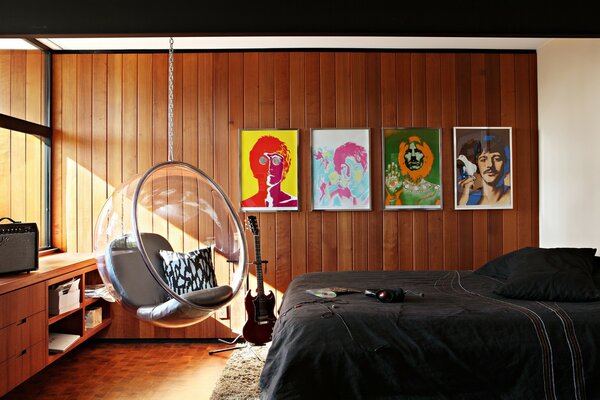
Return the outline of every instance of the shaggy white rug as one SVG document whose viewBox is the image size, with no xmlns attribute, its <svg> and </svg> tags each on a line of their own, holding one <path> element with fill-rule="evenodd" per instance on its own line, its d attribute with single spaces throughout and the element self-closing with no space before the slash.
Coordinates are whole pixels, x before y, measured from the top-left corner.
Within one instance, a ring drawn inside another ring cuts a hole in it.
<svg viewBox="0 0 600 400">
<path fill-rule="evenodd" d="M 240 349 L 234 350 L 223 371 L 217 382 L 212 394 L 209 400 L 258 400 L 260 396 L 259 387 L 259 378 L 263 368 L 268 351 L 267 346 L 247 346 Z"/>
</svg>

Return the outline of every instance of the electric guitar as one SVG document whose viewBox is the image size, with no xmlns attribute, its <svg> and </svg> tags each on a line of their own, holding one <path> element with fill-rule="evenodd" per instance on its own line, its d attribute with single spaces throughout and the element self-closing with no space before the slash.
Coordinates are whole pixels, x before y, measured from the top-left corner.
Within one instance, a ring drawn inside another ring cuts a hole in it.
<svg viewBox="0 0 600 400">
<path fill-rule="evenodd" d="M 252 296 L 251 290 L 248 290 L 245 299 L 245 307 L 248 317 L 242 332 L 244 338 L 248 343 L 261 345 L 271 341 L 272 332 L 276 318 L 274 314 L 275 300 L 273 292 L 269 291 L 269 295 L 265 295 L 264 290 L 262 264 L 268 262 L 261 260 L 259 231 L 256 218 L 255 216 L 248 216 L 248 223 L 254 236 L 255 252 L 255 259 L 257 283 L 257 296 Z"/>
</svg>

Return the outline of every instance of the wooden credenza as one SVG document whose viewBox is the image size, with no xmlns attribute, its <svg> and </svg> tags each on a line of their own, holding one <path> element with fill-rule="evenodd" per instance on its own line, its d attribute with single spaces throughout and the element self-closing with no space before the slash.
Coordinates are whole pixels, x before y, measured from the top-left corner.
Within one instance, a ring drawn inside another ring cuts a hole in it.
<svg viewBox="0 0 600 400">
<path fill-rule="evenodd" d="M 0 275 L 0 397 L 106 327 L 110 324 L 110 303 L 98 298 L 86 298 L 84 289 L 86 285 L 101 283 L 93 254 L 57 253 L 40 258 L 39 270 L 27 273 Z M 58 315 L 49 315 L 48 299 L 49 290 L 73 279 L 79 279 L 79 307 Z M 57 332 L 78 335 L 79 339 L 65 351 L 60 353 L 50 353 L 48 349 L 49 332 Z M 102 324 L 86 330 L 85 321 L 86 311 L 98 307 L 102 308 Z"/>
</svg>

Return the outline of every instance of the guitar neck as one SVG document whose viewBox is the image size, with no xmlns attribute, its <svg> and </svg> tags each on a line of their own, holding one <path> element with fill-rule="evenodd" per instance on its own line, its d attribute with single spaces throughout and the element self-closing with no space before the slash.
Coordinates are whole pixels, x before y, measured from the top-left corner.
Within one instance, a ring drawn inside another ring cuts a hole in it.
<svg viewBox="0 0 600 400">
<path fill-rule="evenodd" d="M 257 294 L 263 297 L 264 293 L 263 273 L 262 270 L 262 262 L 260 250 L 260 240 L 259 235 L 254 235 L 255 253 L 255 257 L 257 284 Z"/>
</svg>

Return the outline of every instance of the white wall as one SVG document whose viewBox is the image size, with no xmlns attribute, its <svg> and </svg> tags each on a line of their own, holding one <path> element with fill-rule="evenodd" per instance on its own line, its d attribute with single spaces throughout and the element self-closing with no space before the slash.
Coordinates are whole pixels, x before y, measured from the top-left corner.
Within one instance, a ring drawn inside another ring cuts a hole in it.
<svg viewBox="0 0 600 400">
<path fill-rule="evenodd" d="M 577 247 L 600 247 L 600 39 L 561 39 L 551 41 L 538 50 L 538 82 L 540 189 L 540 247 L 568 246 Z"/>
</svg>

